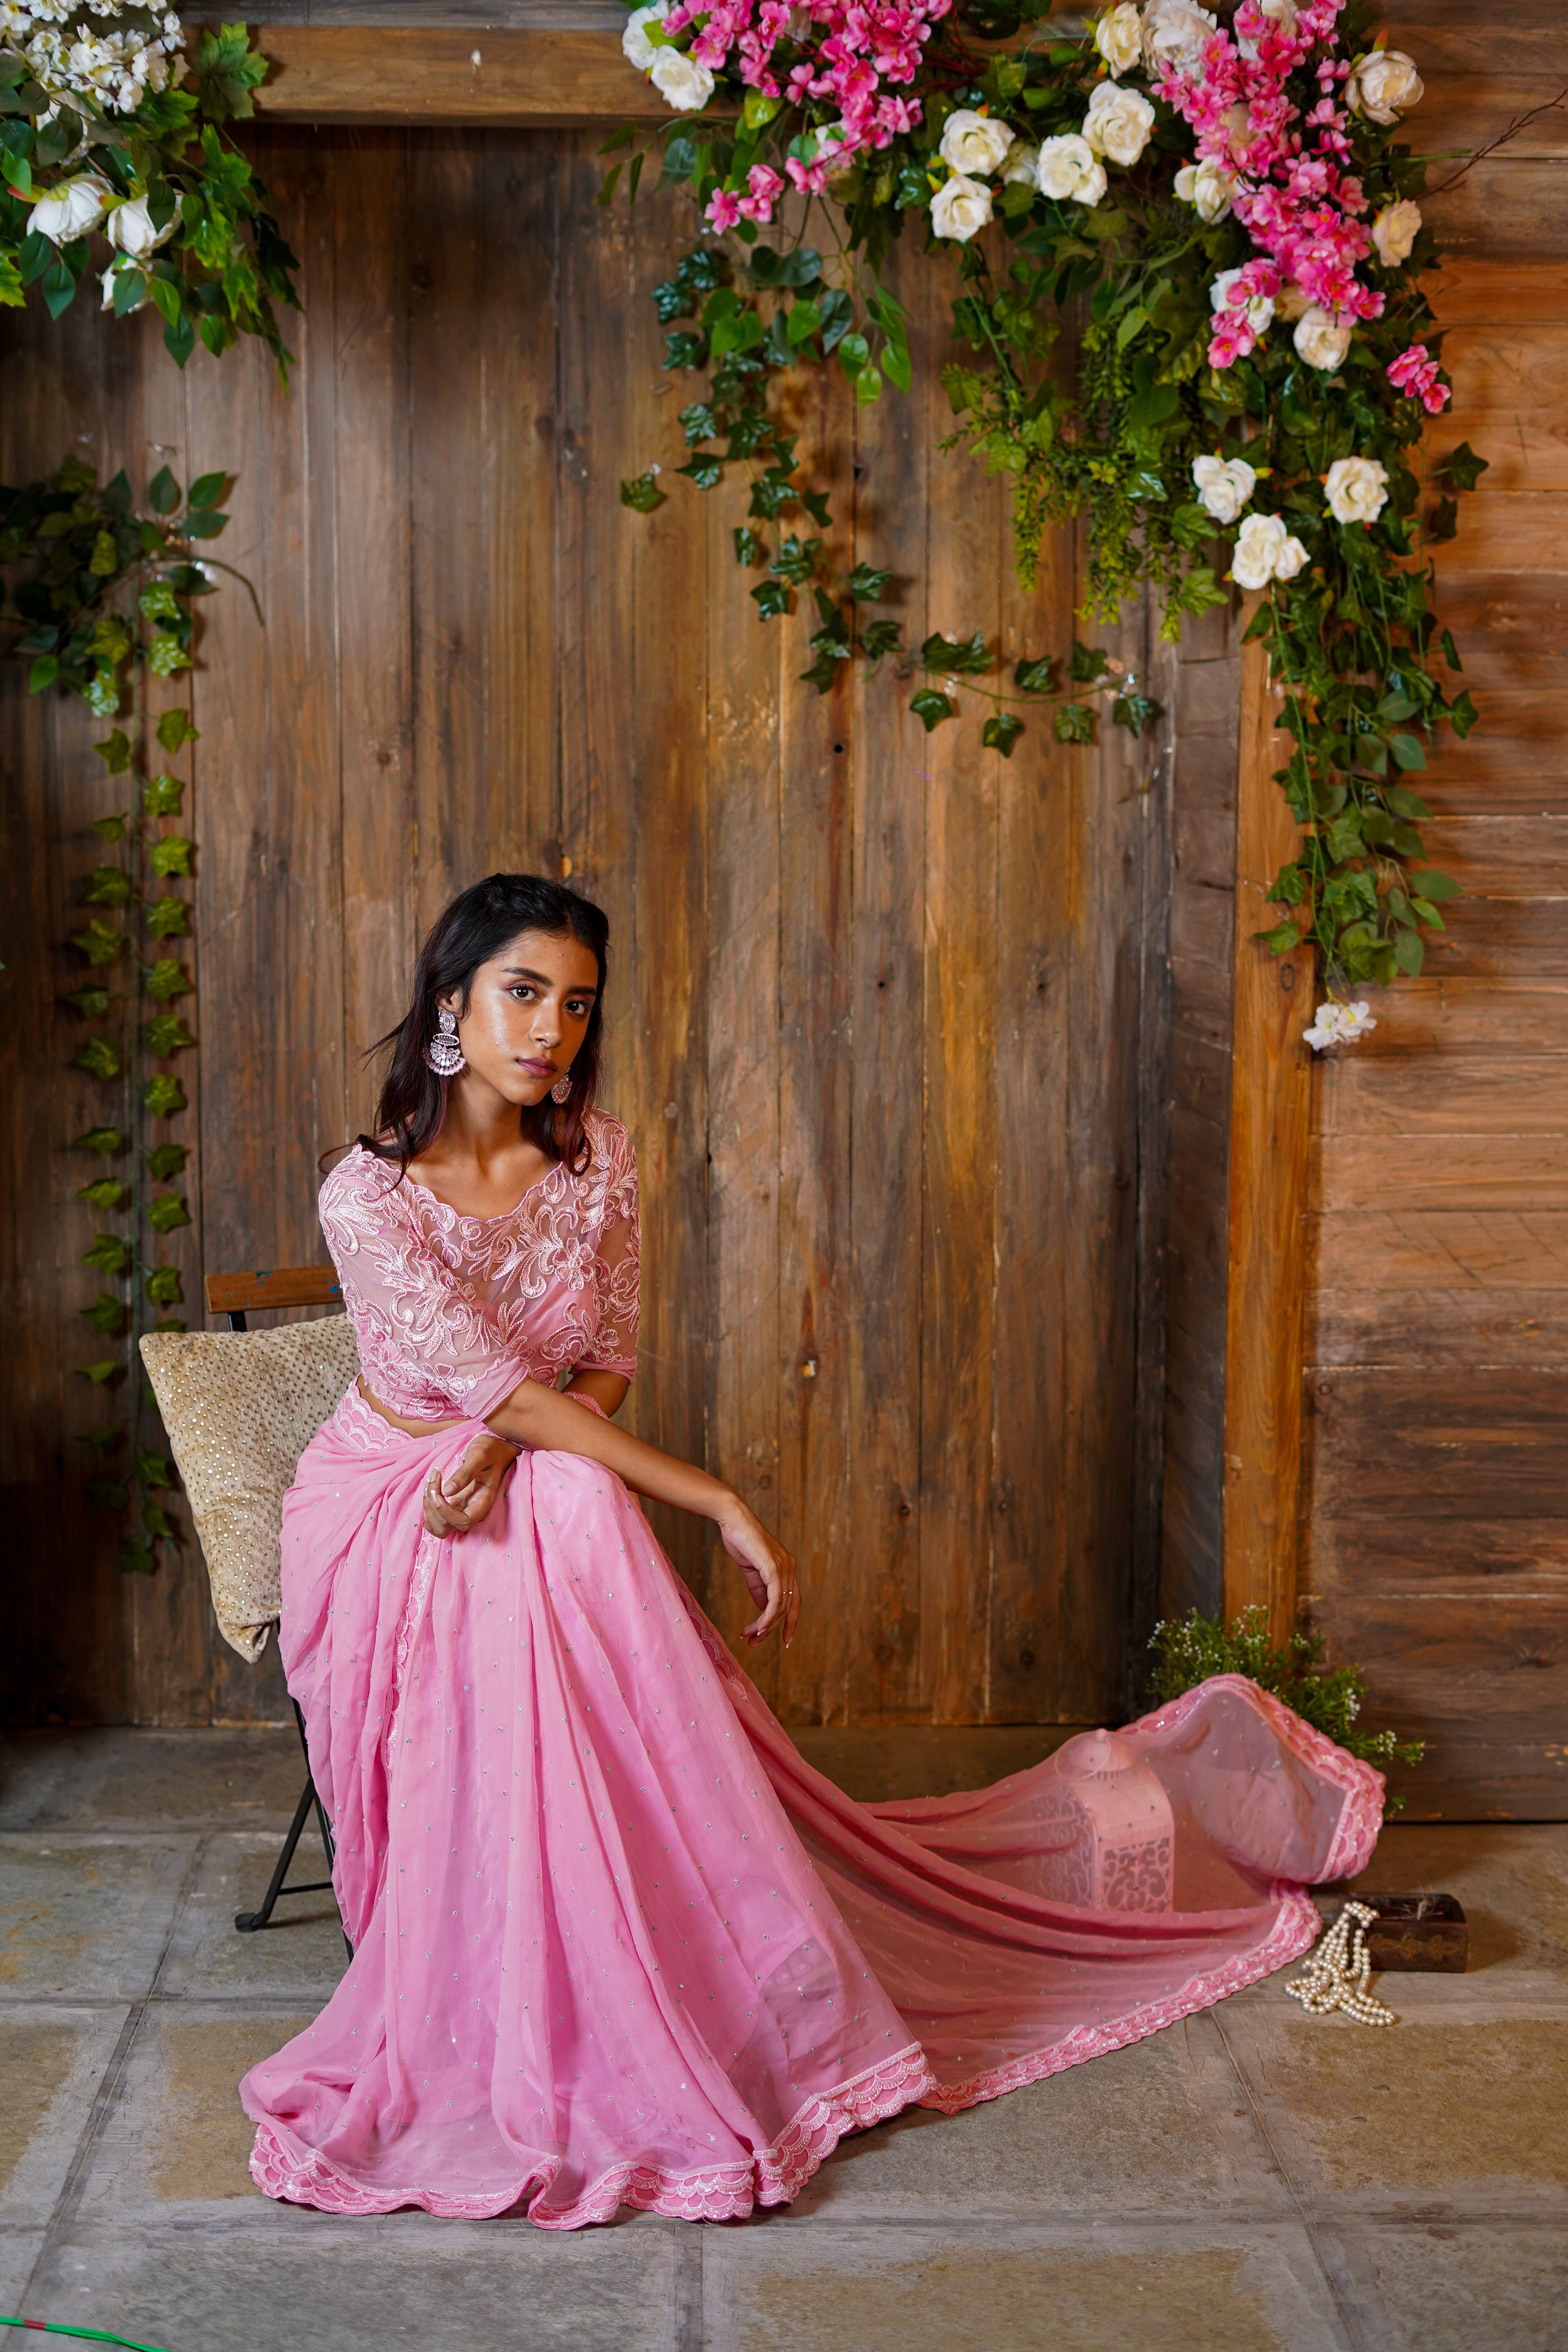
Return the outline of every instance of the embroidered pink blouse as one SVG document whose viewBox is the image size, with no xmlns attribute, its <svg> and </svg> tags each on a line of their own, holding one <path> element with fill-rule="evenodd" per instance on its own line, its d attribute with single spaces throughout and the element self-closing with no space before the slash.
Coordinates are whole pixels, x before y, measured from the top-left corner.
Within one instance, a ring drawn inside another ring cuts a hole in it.
<svg viewBox="0 0 1568 2352">
<path fill-rule="evenodd" d="M 503 1215 L 485 1220 L 462 1215 L 357 1144 L 323 1181 L 319 1217 L 354 1330 L 365 1382 L 382 1402 L 407 1419 L 485 1418 L 527 1377 L 554 1387 L 567 1369 L 601 1369 L 633 1377 L 638 1318 L 639 1238 L 636 1160 L 625 1128 L 605 1113 L 587 1117 L 593 1160 L 581 1176 L 559 1163 Z"/>
</svg>

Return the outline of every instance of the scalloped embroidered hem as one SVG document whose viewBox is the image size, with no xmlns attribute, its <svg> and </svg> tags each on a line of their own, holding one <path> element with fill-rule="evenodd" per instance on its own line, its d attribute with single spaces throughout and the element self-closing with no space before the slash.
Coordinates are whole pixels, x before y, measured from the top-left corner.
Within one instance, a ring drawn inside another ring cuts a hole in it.
<svg viewBox="0 0 1568 2352">
<path fill-rule="evenodd" d="M 517 2182 L 486 2195 L 465 2198 L 416 2183 L 388 2190 L 369 2189 L 274 2123 L 258 2125 L 250 2161 L 251 2177 L 268 2196 L 339 2214 L 365 2215 L 416 2207 L 440 2218 L 489 2219 L 526 2207 L 528 2220 L 542 2228 L 567 2230 L 609 2221 L 622 2206 L 694 2221 L 744 2219 L 757 2208 L 790 2203 L 845 2137 L 870 2127 L 913 2105 L 952 2115 L 1139 2041 L 1273 1973 L 1311 1947 L 1321 1930 L 1319 1914 L 1308 1895 L 1278 1883 L 1270 1892 L 1281 1907 L 1274 1927 L 1257 1950 L 1195 1976 L 1167 1999 L 1135 2011 L 1111 2027 L 1077 2028 L 1061 2041 L 952 2084 L 938 2083 L 918 2042 L 802 2106 L 773 2146 L 752 2159 L 677 2174 L 633 2162 L 612 2168 L 568 2206 L 551 2210 L 548 2200 L 560 2164 L 543 2164 Z"/>
<path fill-rule="evenodd" d="M 1058 2042 L 951 2084 L 938 2084 L 920 2101 L 921 2105 L 952 2115 L 1135 2042 L 1217 2002 L 1289 1964 L 1316 1941 L 1322 1925 L 1311 1898 L 1297 1888 L 1276 1882 L 1269 1890 L 1281 1907 L 1273 1930 L 1257 1950 L 1192 1978 L 1171 1997 L 1131 2012 L 1110 2027 L 1079 2027 Z"/>
<path fill-rule="evenodd" d="M 528 2220 L 543 2228 L 567 2230 L 609 2221 L 622 2206 L 694 2221 L 744 2219 L 757 2208 L 790 2203 L 845 2136 L 868 2128 L 927 2097 L 936 2085 L 919 2043 L 913 2043 L 830 2091 L 809 2099 L 785 2126 L 774 2147 L 762 2149 L 753 2158 L 677 2174 L 633 2162 L 611 2168 L 568 2206 L 552 2210 L 547 2203 L 560 2164 L 544 2164 L 516 2183 L 484 2196 L 465 2198 L 412 2182 L 401 2189 L 370 2189 L 274 2123 L 258 2124 L 249 2166 L 253 2180 L 269 2196 L 337 2214 L 365 2215 L 416 2207 L 441 2218 L 491 2219 L 526 2205 Z"/>
</svg>

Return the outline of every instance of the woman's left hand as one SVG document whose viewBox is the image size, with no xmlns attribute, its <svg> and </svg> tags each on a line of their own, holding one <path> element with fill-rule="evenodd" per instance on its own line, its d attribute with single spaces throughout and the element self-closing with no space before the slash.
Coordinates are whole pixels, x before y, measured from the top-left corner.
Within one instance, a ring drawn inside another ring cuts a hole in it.
<svg viewBox="0 0 1568 2352">
<path fill-rule="evenodd" d="M 489 1433 L 471 1442 L 460 1463 L 442 1478 L 434 1472 L 426 1483 L 423 1501 L 424 1524 L 428 1532 L 438 1537 L 465 1533 L 487 1517 L 517 1456 L 517 1449 L 504 1440 Z"/>
<path fill-rule="evenodd" d="M 741 1568 L 748 1588 L 762 1610 L 758 1617 L 742 1629 L 745 1638 L 756 1644 L 777 1626 L 782 1628 L 784 1647 L 791 1645 L 802 1601 L 794 1556 L 773 1537 L 739 1496 L 732 1496 L 716 1520 L 727 1552 Z"/>
</svg>

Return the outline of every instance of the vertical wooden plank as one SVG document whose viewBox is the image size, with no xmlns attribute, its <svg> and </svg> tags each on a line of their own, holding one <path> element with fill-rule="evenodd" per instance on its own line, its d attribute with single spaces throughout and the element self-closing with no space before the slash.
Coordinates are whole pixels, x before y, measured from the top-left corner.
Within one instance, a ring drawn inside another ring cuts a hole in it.
<svg viewBox="0 0 1568 2352">
<path fill-rule="evenodd" d="M 738 488 L 700 495 L 711 597 L 706 619 L 708 803 L 706 941 L 708 1189 L 708 1441 L 711 1468 L 737 1489 L 770 1527 L 777 1523 L 780 1424 L 779 1169 L 780 882 L 780 698 L 795 698 L 789 659 L 798 625 L 786 616 L 763 624 L 737 576 L 731 536 Z M 753 1611 L 742 1582 L 720 1569 L 711 1587 L 714 1619 L 732 1645 Z M 773 1643 L 752 1662 L 768 1698 L 777 1696 L 779 1644 Z M 692 495 L 682 482 L 673 486 L 676 500 Z"/>
<path fill-rule="evenodd" d="M 562 722 L 556 419 L 561 339 L 557 245 L 562 132 L 481 133 L 485 250 L 508 257 L 504 270 L 488 269 L 476 329 L 481 373 L 481 445 L 477 456 L 486 599 L 485 842 L 475 845 L 470 877 L 492 869 L 556 872 L 559 857 L 574 856 L 574 876 L 586 887 L 587 843 L 561 845 L 559 742 Z"/>
<path fill-rule="evenodd" d="M 1025 714 L 1026 734 L 1001 770 L 996 873 L 996 1122 L 994 1177 L 997 1261 L 993 1402 L 992 1565 L 988 1633 L 988 1719 L 1008 1723 L 1058 1719 L 1065 1674 L 1058 1614 L 1066 1553 L 1067 1266 L 1074 1244 L 1068 1227 L 1068 1082 L 1071 968 L 1069 830 L 1073 813 L 1069 751 L 1056 741 L 1048 713 Z M 1072 534 L 1058 531 L 1045 542 L 1038 587 L 1032 594 L 1018 585 L 1004 537 L 1003 643 L 1006 676 L 1016 659 L 1058 651 L 1072 599 Z"/>
<path fill-rule="evenodd" d="M 851 1525 L 849 1225 L 854 1054 L 851 1034 L 853 928 L 850 861 L 854 774 L 858 757 L 852 689 L 844 677 L 822 698 L 797 679 L 808 625 L 795 621 L 780 683 L 783 791 L 780 859 L 778 1073 L 779 1194 L 777 1360 L 772 1374 L 779 1391 L 778 1530 L 801 1562 L 803 1613 L 795 1645 L 781 1664 L 780 1705 L 786 1722 L 816 1724 L 842 1716 L 848 1654 L 862 1639 L 843 1606 Z M 796 416 L 803 458 L 829 492 L 836 528 L 829 548 L 845 570 L 855 561 L 854 411 L 849 389 L 830 371 L 806 380 Z"/>
<path fill-rule="evenodd" d="M 1294 1623 L 1300 1460 L 1305 1230 L 1311 1094 L 1310 1057 L 1301 1040 L 1312 1015 L 1313 964 L 1309 951 L 1277 960 L 1254 935 L 1272 921 L 1266 892 L 1281 865 L 1293 856 L 1299 834 L 1273 775 L 1288 757 L 1288 740 L 1273 723 L 1277 699 L 1268 679 L 1266 649 L 1256 643 L 1244 648 L 1237 843 L 1236 964 L 1230 1136 L 1230 1202 L 1226 1412 L 1225 1607 L 1227 1617 L 1254 1602 L 1265 1607 L 1272 1637 L 1280 1640 Z"/>
<path fill-rule="evenodd" d="M 203 1266 L 317 1263 L 325 1254 L 315 1214 L 319 1155 L 347 1139 L 341 936 L 342 831 L 336 648 L 335 418 L 333 179 L 353 163 L 347 140 L 282 130 L 259 141 L 256 160 L 300 265 L 304 313 L 285 322 L 297 363 L 288 390 L 260 349 L 237 351 L 192 376 L 192 470 L 232 469 L 224 556 L 253 582 L 263 621 L 232 579 L 207 605 L 198 700 L 203 790 L 196 898 L 203 982 L 197 1023 L 203 1073 L 199 1234 Z M 210 1708 L 215 1721 L 288 1720 L 287 1697 L 274 1645 L 254 1667 L 219 1643 L 214 1648 Z"/>
<path fill-rule="evenodd" d="M 416 936 L 421 939 L 452 896 L 496 867 L 489 839 L 487 743 L 489 594 L 484 511 L 489 484 L 481 465 L 485 353 L 473 348 L 473 324 L 483 314 L 493 272 L 485 233 L 482 134 L 474 130 L 416 131 L 408 147 L 410 565 L 414 800 L 418 872 Z"/>
<path fill-rule="evenodd" d="M 845 1672 L 845 1721 L 917 1720 L 921 1711 L 920 1564 L 922 1201 L 921 1141 L 926 763 L 919 724 L 905 712 L 910 688 L 885 664 L 855 680 L 855 740 L 860 747 L 853 820 L 854 939 L 852 982 L 854 1081 L 851 1194 L 850 1426 L 857 1441 L 842 1603 L 854 1633 Z M 887 395 L 857 424 L 857 555 L 892 572 L 909 599 L 900 613 L 909 640 L 926 634 L 925 417 L 921 402 Z M 931 275 L 911 256 L 897 253 L 887 282 L 908 310 L 916 380 L 924 381 L 931 351 Z"/>
<path fill-rule="evenodd" d="M 982 749 L 974 705 L 960 695 L 961 718 L 936 730 L 921 745 L 926 796 L 923 1060 L 924 1091 L 921 1433 L 921 1686 L 935 1722 L 987 1720 L 991 1574 L 994 1338 L 996 1281 L 995 1123 L 999 754 Z M 953 639 L 980 630 L 994 643 L 1000 618 L 1000 559 L 1006 518 L 1000 482 L 939 451 L 949 408 L 938 374 L 946 342 L 921 377 L 928 454 L 929 626 Z"/>
<path fill-rule="evenodd" d="M 408 133 L 368 130 L 352 135 L 350 156 L 332 181 L 338 257 L 333 322 L 338 379 L 335 500 L 339 554 L 337 622 L 343 822 L 343 957 L 344 1052 L 350 1129 L 369 1123 L 377 1076 L 360 1057 L 404 1011 L 416 940 L 419 847 L 413 772 L 408 307 L 411 226 L 407 208 Z"/>
<path fill-rule="evenodd" d="M 1068 1139 L 1064 1514 L 1067 1532 L 1057 1630 L 1060 1676 L 1055 1692 L 1062 1720 L 1104 1720 L 1121 1698 L 1129 1594 L 1135 1370 L 1142 877 L 1146 753 L 1100 709 L 1096 744 L 1071 754 L 1071 902 L 1068 1089 L 1062 1110 Z M 1141 617 L 1114 627 L 1093 626 L 1090 637 L 1130 667 L 1142 667 Z"/>
</svg>

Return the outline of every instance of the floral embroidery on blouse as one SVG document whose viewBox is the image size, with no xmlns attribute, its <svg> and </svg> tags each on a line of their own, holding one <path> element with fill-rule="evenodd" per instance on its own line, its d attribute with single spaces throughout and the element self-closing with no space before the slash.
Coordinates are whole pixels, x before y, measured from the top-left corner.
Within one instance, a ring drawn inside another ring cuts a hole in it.
<svg viewBox="0 0 1568 2352">
<path fill-rule="evenodd" d="M 581 1176 L 558 1162 L 512 1210 L 492 1220 L 463 1216 L 357 1144 L 327 1178 L 320 1193 L 320 1222 L 343 1290 L 367 1385 L 392 1410 L 411 1419 L 484 1418 L 527 1376 L 553 1386 L 567 1369 L 603 1369 L 631 1378 L 635 1372 L 640 1265 L 637 1167 L 629 1137 L 617 1120 L 596 1111 L 587 1118 L 593 1160 Z"/>
</svg>

